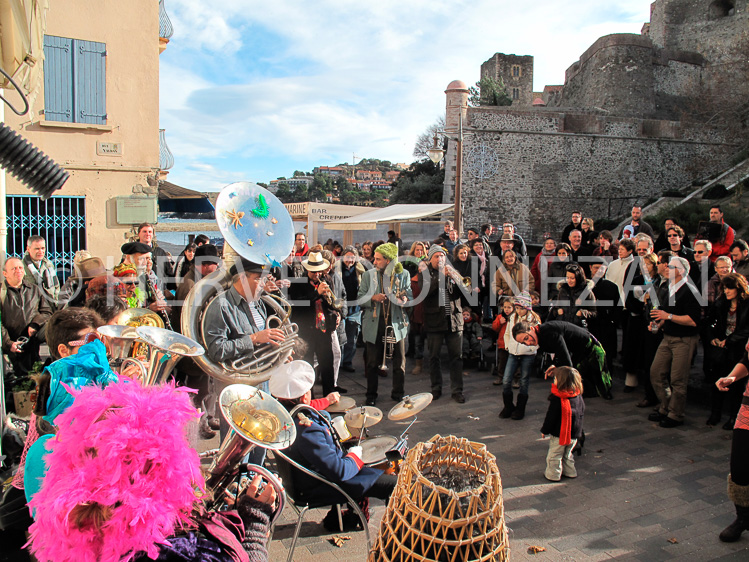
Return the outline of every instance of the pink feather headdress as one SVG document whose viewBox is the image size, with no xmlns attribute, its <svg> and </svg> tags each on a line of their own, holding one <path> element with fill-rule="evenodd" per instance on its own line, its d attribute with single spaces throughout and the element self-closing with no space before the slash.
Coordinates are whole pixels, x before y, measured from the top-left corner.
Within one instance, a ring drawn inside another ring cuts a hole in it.
<svg viewBox="0 0 749 562">
<path fill-rule="evenodd" d="M 72 406 L 56 420 L 59 430 L 55 438 L 51 439 L 46 460 L 49 470 L 40 489 L 29 505 L 35 512 L 35 521 L 31 527 L 31 550 L 38 559 L 59 562 L 117 562 L 131 559 L 139 550 L 155 560 L 161 544 L 180 527 L 189 525 L 191 512 L 204 486 L 198 454 L 186 441 L 186 425 L 190 419 L 199 417 L 186 391 L 171 384 L 145 387 L 136 382 L 117 382 L 103 389 L 93 385 L 73 392 L 76 397 Z"/>
</svg>

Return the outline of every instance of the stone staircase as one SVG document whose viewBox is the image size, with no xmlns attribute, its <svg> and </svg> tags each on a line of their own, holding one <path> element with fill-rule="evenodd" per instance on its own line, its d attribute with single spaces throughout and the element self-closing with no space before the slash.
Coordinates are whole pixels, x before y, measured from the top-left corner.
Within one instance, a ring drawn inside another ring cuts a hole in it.
<svg viewBox="0 0 749 562">
<path fill-rule="evenodd" d="M 733 194 L 732 190 L 741 182 L 749 178 L 749 157 L 741 162 L 727 170 L 698 189 L 683 197 L 676 197 L 666 196 L 658 198 L 656 201 L 642 209 L 643 216 L 654 214 L 665 209 L 674 208 L 685 203 L 694 198 L 698 198 L 714 185 L 721 184 L 725 185 L 729 194 Z M 631 217 L 626 217 L 617 227 L 616 232 L 620 232 L 624 225 L 629 223 Z"/>
</svg>

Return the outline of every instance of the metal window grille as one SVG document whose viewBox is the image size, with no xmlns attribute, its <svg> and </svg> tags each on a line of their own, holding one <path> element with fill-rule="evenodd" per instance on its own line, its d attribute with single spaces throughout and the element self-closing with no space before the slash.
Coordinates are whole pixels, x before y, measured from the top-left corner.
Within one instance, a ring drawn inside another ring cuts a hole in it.
<svg viewBox="0 0 749 562">
<path fill-rule="evenodd" d="M 73 258 L 77 251 L 86 248 L 86 210 L 84 197 L 51 197 L 46 202 L 35 196 L 19 196 L 9 195 L 6 199 L 6 207 L 8 227 L 7 246 L 7 256 L 22 258 L 25 253 L 27 238 L 32 235 L 40 235 L 46 240 L 47 257 L 55 264 L 61 283 L 69 276 L 72 270 Z"/>
</svg>

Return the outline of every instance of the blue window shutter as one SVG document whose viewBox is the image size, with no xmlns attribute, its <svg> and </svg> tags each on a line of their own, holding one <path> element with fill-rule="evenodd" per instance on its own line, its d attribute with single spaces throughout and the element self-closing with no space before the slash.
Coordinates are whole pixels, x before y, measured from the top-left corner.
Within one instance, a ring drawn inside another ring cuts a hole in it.
<svg viewBox="0 0 749 562">
<path fill-rule="evenodd" d="M 45 119 L 52 121 L 74 122 L 73 107 L 73 90 L 72 73 L 73 51 L 73 39 L 44 35 L 44 56 Z"/>
<path fill-rule="evenodd" d="M 102 43 L 80 40 L 73 40 L 73 73 L 75 88 L 74 107 L 75 121 L 81 123 L 106 124 L 106 45 Z"/>
</svg>

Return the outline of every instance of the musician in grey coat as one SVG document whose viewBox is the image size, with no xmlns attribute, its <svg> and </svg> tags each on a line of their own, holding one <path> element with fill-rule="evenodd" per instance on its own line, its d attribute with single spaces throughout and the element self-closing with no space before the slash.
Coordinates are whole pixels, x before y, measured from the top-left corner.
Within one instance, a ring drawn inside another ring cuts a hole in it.
<svg viewBox="0 0 749 562">
<path fill-rule="evenodd" d="M 392 359 L 393 371 L 393 385 L 390 397 L 397 402 L 404 397 L 405 367 L 405 344 L 408 331 L 408 319 L 403 307 L 412 299 L 411 284 L 409 275 L 397 259 L 397 247 L 391 243 L 379 245 L 374 254 L 374 268 L 365 272 L 362 276 L 358 295 L 362 310 L 362 334 L 366 347 L 366 356 L 365 371 L 367 379 L 366 404 L 374 407 L 378 394 L 379 368 L 383 363 L 385 348 L 383 340 L 388 325 L 392 326 L 395 340 Z"/>
</svg>

